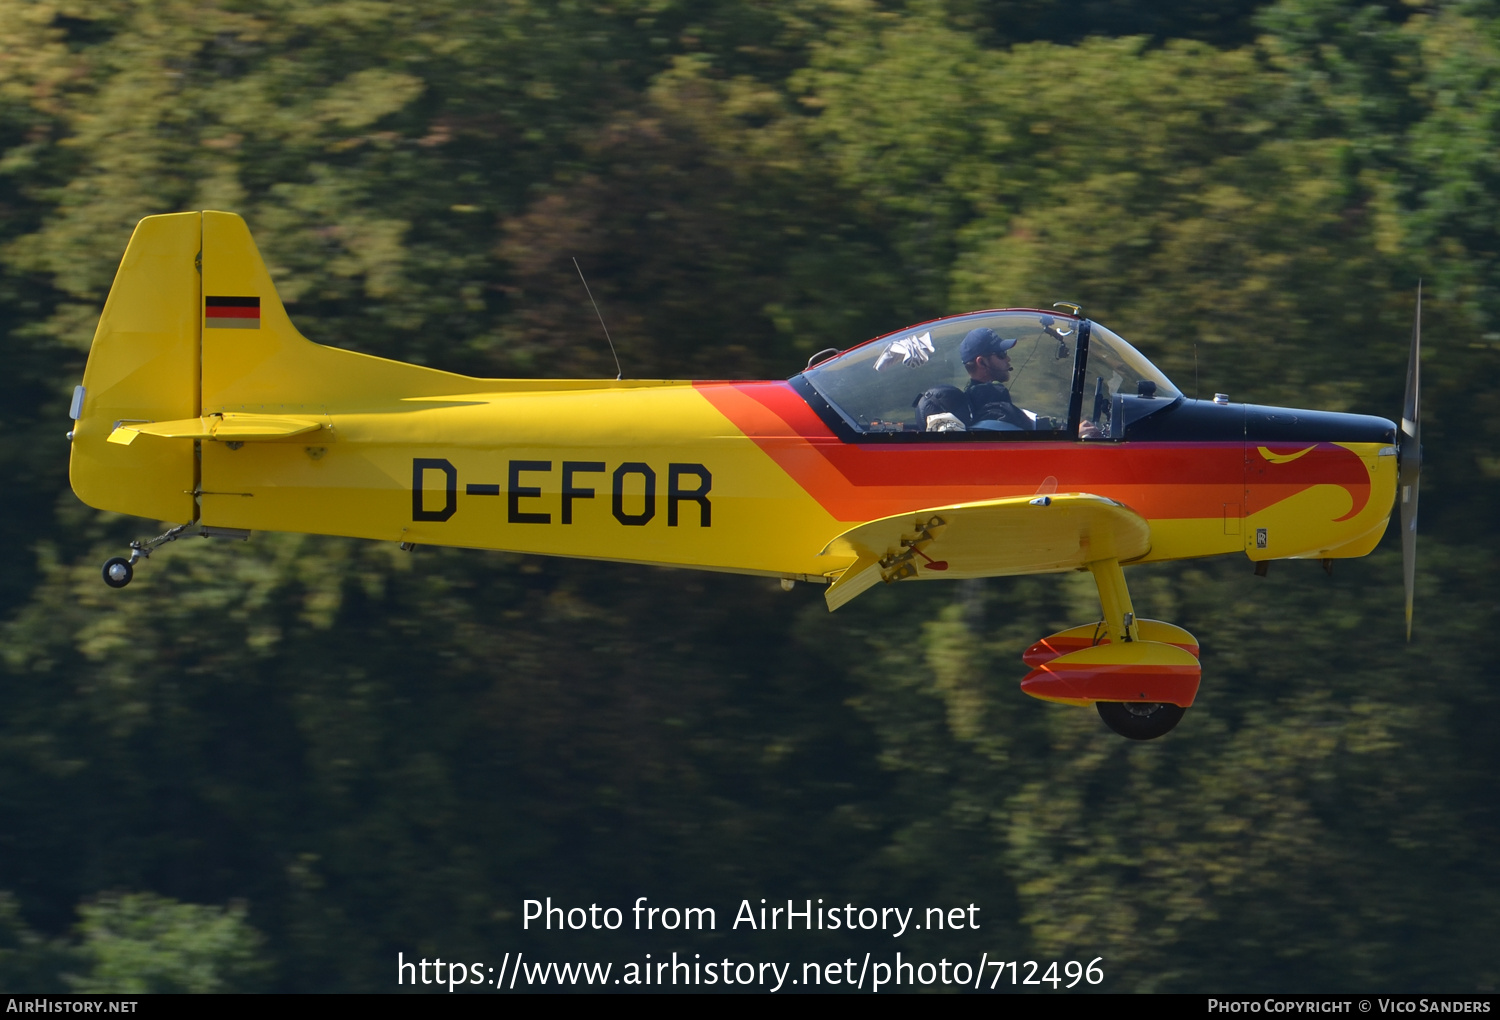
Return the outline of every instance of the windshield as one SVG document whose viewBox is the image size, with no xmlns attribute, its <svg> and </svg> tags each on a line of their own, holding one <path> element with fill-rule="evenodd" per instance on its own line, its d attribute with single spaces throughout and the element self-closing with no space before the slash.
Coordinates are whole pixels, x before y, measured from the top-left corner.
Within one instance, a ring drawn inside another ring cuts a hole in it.
<svg viewBox="0 0 1500 1020">
<path fill-rule="evenodd" d="M 1155 396 L 1170 401 L 1181 395 L 1167 377 L 1130 344 L 1110 330 L 1096 323 L 1091 323 L 1091 332 L 1088 354 L 1088 384 L 1093 387 L 1098 379 L 1103 379 L 1105 390 L 1111 397 L 1119 393 L 1145 396 L 1148 390 Z M 1152 384 L 1143 389 L 1142 382 Z"/>
<path fill-rule="evenodd" d="M 1180 393 L 1165 375 L 1126 341 L 1098 323 L 1091 323 L 1085 378 L 1084 420 L 1097 426 L 1099 432 L 1091 436 L 1085 427 L 1085 438 L 1124 439 L 1131 423 L 1166 407 L 1179 397 Z"/>
<path fill-rule="evenodd" d="M 1078 321 L 1069 315 L 1028 311 L 975 312 L 936 321 L 886 335 L 809 369 L 804 376 L 856 432 L 986 432 L 992 438 L 1004 438 L 1004 433 L 1065 433 L 1073 377 Z"/>
</svg>

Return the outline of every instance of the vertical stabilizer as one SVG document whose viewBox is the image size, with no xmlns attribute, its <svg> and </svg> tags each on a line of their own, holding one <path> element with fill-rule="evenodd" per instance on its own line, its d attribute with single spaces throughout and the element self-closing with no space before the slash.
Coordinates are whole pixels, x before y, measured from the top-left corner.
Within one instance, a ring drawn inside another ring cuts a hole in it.
<svg viewBox="0 0 1500 1020">
<path fill-rule="evenodd" d="M 203 294 L 204 298 L 203 403 L 205 412 L 243 409 L 248 401 L 258 408 L 267 399 L 298 404 L 308 399 L 316 384 L 307 368 L 313 345 L 299 334 L 291 322 L 244 220 L 235 213 L 204 211 L 203 216 Z"/>
<path fill-rule="evenodd" d="M 388 407 L 408 397 L 464 391 L 473 381 L 449 373 L 313 343 L 302 336 L 289 317 L 245 221 L 233 212 L 203 211 L 202 276 L 203 292 L 202 413 L 275 411 L 333 413 Z"/>
<path fill-rule="evenodd" d="M 295 527 L 308 513 L 277 517 L 267 510 L 280 488 L 306 486 L 296 471 L 309 461 L 302 444 L 265 442 L 270 437 L 295 438 L 309 419 L 329 431 L 318 447 L 334 441 L 331 414 L 412 411 L 412 398 L 474 391 L 474 379 L 309 342 L 292 324 L 244 220 L 234 213 L 208 211 L 148 217 L 136 227 L 111 291 L 90 353 L 74 440 L 71 476 L 76 495 L 92 506 L 149 518 L 235 528 Z M 246 439 L 255 439 L 258 450 L 240 450 Z M 231 418 L 241 431 L 227 439 Z M 246 416 L 262 416 L 252 428 Z"/>
<path fill-rule="evenodd" d="M 200 251 L 202 214 L 195 212 L 146 217 L 135 228 L 110 292 L 91 347 L 83 382 L 83 398 L 73 432 L 69 477 L 76 495 L 89 506 L 159 520 L 186 522 L 195 520 L 196 454 L 193 442 L 109 444 L 107 438 L 119 422 L 149 422 L 191 418 L 199 416 L 200 317 L 200 277 L 197 265 Z"/>
</svg>

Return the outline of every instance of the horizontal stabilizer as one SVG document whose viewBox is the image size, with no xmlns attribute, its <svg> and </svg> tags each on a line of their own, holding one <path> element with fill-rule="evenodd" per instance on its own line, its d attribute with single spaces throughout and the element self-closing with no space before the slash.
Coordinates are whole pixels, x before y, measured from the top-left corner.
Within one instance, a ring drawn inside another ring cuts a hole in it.
<svg viewBox="0 0 1500 1020">
<path fill-rule="evenodd" d="M 326 421 L 312 417 L 278 416 L 249 413 L 227 412 L 196 418 L 159 422 L 121 423 L 109 435 L 108 442 L 129 446 L 141 434 L 173 439 L 202 439 L 233 442 L 281 440 L 329 427 Z"/>
<path fill-rule="evenodd" d="M 879 581 L 891 582 L 905 579 L 968 578 L 1013 575 L 1077 569 L 1093 561 L 1108 559 L 1127 561 L 1145 555 L 1150 549 L 1150 525 L 1134 511 L 1112 500 L 1091 494 L 1073 493 L 1057 495 L 1016 497 L 926 509 L 887 517 L 855 527 L 832 540 L 821 554 L 855 556 L 855 562 L 824 594 L 831 611 Z"/>
</svg>

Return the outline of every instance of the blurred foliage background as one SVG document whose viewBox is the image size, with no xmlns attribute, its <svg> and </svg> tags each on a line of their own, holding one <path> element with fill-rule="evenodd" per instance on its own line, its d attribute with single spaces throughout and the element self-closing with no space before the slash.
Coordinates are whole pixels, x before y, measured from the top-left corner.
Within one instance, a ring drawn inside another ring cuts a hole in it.
<svg viewBox="0 0 1500 1020">
<path fill-rule="evenodd" d="M 1491 1 L 1119 0 L 425 0 L 420 4 L 294 0 L 0 0 L 0 529 L 10 542 L 0 590 L 0 985 L 9 990 L 392 990 L 396 955 L 490 962 L 515 949 L 566 961 L 685 950 L 800 961 L 864 950 L 1104 961 L 1109 990 L 1493 990 L 1500 981 L 1500 747 L 1492 738 L 1500 597 L 1492 517 L 1500 492 L 1500 7 Z M 585 268 L 632 377 L 787 377 L 816 352 L 952 311 L 1070 299 L 1138 345 L 1190 393 L 1396 415 L 1417 279 L 1425 282 L 1426 477 L 1415 640 L 1403 642 L 1397 546 L 1323 576 L 1315 563 L 1280 563 L 1262 580 L 1240 559 L 1133 569 L 1137 608 L 1200 635 L 1205 682 L 1197 705 L 1171 737 L 1138 746 L 1111 735 L 1093 714 L 1032 702 L 1016 690 L 1027 643 L 1098 613 L 1089 579 L 1063 576 L 882 589 L 830 617 L 817 590 L 756 579 L 269 534 L 236 549 L 195 542 L 168 547 L 122 592 L 101 585 L 97 565 L 156 524 L 89 511 L 67 488 L 66 408 L 121 252 L 140 216 L 203 207 L 245 215 L 300 329 L 315 341 L 486 376 L 605 376 L 613 367 L 570 260 Z M 913 932 L 900 941 L 723 932 L 740 897 L 983 907 L 981 935 Z M 643 894 L 654 903 L 719 907 L 716 937 L 521 932 L 522 898 L 624 906 Z"/>
</svg>

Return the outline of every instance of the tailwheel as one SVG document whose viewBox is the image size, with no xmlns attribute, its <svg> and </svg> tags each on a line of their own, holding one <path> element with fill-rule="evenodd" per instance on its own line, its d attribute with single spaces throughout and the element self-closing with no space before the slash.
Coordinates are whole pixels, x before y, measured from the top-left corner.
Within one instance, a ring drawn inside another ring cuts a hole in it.
<svg viewBox="0 0 1500 1020">
<path fill-rule="evenodd" d="M 123 557 L 112 557 L 105 562 L 102 569 L 103 580 L 111 588 L 122 588 L 132 582 L 134 563 L 150 556 L 153 550 L 165 543 L 174 541 L 196 522 L 190 522 L 173 527 L 161 535 L 146 541 L 137 540 L 130 543 L 131 554 L 128 559 Z M 219 533 L 241 538 L 248 537 L 249 531 L 242 532 L 232 529 L 215 529 Z M 205 537 L 211 533 L 211 529 L 205 527 L 201 530 Z"/>
<path fill-rule="evenodd" d="M 133 566 L 130 560 L 122 557 L 112 557 L 105 562 L 102 571 L 103 581 L 112 588 L 122 588 L 128 585 L 133 577 Z"/>
<path fill-rule="evenodd" d="M 1096 706 L 1098 713 L 1109 728 L 1128 739 L 1137 740 L 1152 740 L 1169 732 L 1183 719 L 1186 709 L 1170 703 L 1115 702 L 1097 701 Z"/>
</svg>

